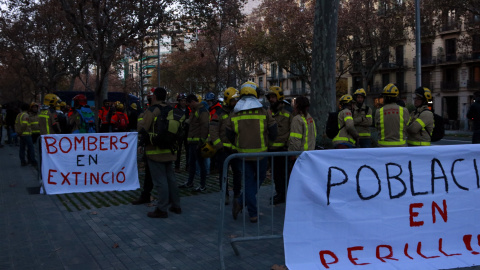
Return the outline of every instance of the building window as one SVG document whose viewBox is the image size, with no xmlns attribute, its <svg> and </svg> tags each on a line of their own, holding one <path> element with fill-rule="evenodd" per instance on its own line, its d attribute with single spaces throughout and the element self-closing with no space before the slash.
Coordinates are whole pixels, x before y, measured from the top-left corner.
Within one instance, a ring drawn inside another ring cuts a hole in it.
<svg viewBox="0 0 480 270">
<path fill-rule="evenodd" d="M 297 82 L 296 80 L 292 80 L 292 94 L 297 94 Z"/>
<path fill-rule="evenodd" d="M 476 34 L 477 35 L 472 35 L 472 58 L 475 59 L 480 59 L 480 35 Z"/>
<path fill-rule="evenodd" d="M 451 39 L 447 39 L 446 38 L 445 43 L 446 61 L 456 61 L 457 58 L 456 53 L 456 39 L 454 38 Z"/>
<path fill-rule="evenodd" d="M 272 79 L 276 78 L 277 69 L 276 64 L 271 64 L 271 75 Z"/>
<path fill-rule="evenodd" d="M 258 84 L 260 88 L 263 88 L 263 78 L 261 75 L 259 78 L 258 76 L 259 83 Z"/>
<path fill-rule="evenodd" d="M 382 74 L 382 85 L 385 86 L 389 84 L 390 82 L 390 75 L 389 73 L 386 73 Z"/>
</svg>

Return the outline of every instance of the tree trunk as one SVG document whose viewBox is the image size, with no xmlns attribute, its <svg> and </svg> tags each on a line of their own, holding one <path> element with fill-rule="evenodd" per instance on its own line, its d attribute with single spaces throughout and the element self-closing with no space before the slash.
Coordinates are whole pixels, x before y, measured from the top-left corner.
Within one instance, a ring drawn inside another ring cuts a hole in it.
<svg viewBox="0 0 480 270">
<path fill-rule="evenodd" d="M 336 110 L 336 88 L 335 84 L 336 78 L 336 68 L 335 64 L 336 56 L 336 44 L 337 34 L 338 12 L 339 0 L 317 0 L 315 8 L 314 34 L 313 41 L 312 64 L 312 72 L 311 77 L 312 79 L 311 104 L 310 110 L 314 119 L 316 119 L 317 132 L 318 136 L 317 141 L 321 144 L 325 144 L 325 138 L 324 134 L 328 113 Z"/>
</svg>

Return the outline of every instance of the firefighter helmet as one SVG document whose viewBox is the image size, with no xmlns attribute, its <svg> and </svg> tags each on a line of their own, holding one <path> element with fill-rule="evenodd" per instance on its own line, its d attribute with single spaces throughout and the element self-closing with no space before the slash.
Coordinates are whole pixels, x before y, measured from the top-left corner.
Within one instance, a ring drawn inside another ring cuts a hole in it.
<svg viewBox="0 0 480 270">
<path fill-rule="evenodd" d="M 398 97 L 399 93 L 399 91 L 397 87 L 392 83 L 386 85 L 383 90 L 382 95 L 392 97 Z"/>
<path fill-rule="evenodd" d="M 424 99 L 428 102 L 432 101 L 432 94 L 430 90 L 428 88 L 424 87 L 419 87 L 415 90 L 415 94 L 420 97 Z"/>
<path fill-rule="evenodd" d="M 256 97 L 258 97 L 257 94 L 258 85 L 255 83 L 250 81 L 246 81 L 248 82 L 243 83 L 240 88 L 240 96 L 245 96 L 252 95 Z"/>
<path fill-rule="evenodd" d="M 282 101 L 284 98 L 284 94 L 282 88 L 278 86 L 271 86 L 268 91 L 267 96 L 272 95 L 276 95 L 278 101 Z"/>
<path fill-rule="evenodd" d="M 115 105 L 116 110 L 122 110 L 124 109 L 124 105 L 119 101 L 117 101 L 116 100 Z"/>
<path fill-rule="evenodd" d="M 232 87 L 230 87 L 226 89 L 224 93 L 224 104 L 228 106 L 229 105 L 231 100 L 234 99 L 236 99 L 240 97 L 239 92 L 238 90 Z"/>
<path fill-rule="evenodd" d="M 362 88 L 360 88 L 356 90 L 353 95 L 355 97 L 357 95 L 362 95 L 365 99 L 366 95 L 366 91 Z"/>
<path fill-rule="evenodd" d="M 216 99 L 215 96 L 216 95 L 212 92 L 208 92 L 205 96 L 205 100 L 208 101 L 212 101 Z"/>
<path fill-rule="evenodd" d="M 177 101 L 179 101 L 183 99 L 186 99 L 187 97 L 188 96 L 184 93 L 179 93 L 177 96 Z"/>
<path fill-rule="evenodd" d="M 353 102 L 353 99 L 351 95 L 347 94 L 344 95 L 340 97 L 342 98 L 339 99 L 339 103 L 342 105 L 347 104 Z"/>
<path fill-rule="evenodd" d="M 53 94 L 46 94 L 44 98 L 44 100 L 43 104 L 46 105 L 51 106 L 55 106 L 58 100 L 60 100 L 60 99 L 57 95 Z"/>
<path fill-rule="evenodd" d="M 207 142 L 203 144 L 200 149 L 201 156 L 204 158 L 210 158 L 214 156 L 216 152 L 216 151 L 213 147 L 213 145 L 209 142 Z"/>
<path fill-rule="evenodd" d="M 87 104 L 87 100 L 86 96 L 82 94 L 77 94 L 79 95 L 76 95 L 73 99 L 75 105 L 85 106 Z"/>
</svg>

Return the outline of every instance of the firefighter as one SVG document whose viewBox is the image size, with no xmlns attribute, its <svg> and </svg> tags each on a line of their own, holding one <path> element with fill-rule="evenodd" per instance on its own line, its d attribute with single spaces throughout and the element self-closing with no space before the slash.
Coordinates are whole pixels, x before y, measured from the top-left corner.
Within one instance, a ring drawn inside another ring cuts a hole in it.
<svg viewBox="0 0 480 270">
<path fill-rule="evenodd" d="M 390 83 L 384 87 L 382 94 L 384 101 L 384 106 L 376 111 L 375 120 L 376 124 L 375 125 L 378 131 L 378 145 L 381 147 L 401 147 L 406 146 L 407 131 L 406 131 L 409 118 L 409 111 L 404 107 L 397 105 L 397 99 L 399 94 L 399 90 L 394 84 Z"/>
<path fill-rule="evenodd" d="M 196 162 L 198 161 L 200 168 L 200 178 L 201 176 L 200 185 L 194 191 L 206 191 L 206 176 L 207 172 L 205 159 L 200 154 L 199 149 L 207 139 L 209 122 L 209 114 L 208 110 L 204 104 L 200 102 L 196 95 L 192 94 L 189 94 L 186 99 L 187 106 L 189 106 L 192 111 L 188 120 L 189 125 L 188 137 L 187 135 L 189 158 L 188 163 L 189 171 L 188 181 L 178 187 L 183 188 L 189 188 L 193 187 L 193 183 L 196 171 Z"/>
<path fill-rule="evenodd" d="M 58 115 L 55 108 L 58 101 L 60 100 L 58 96 L 54 94 L 46 94 L 44 98 L 43 104 L 49 107 L 43 107 L 39 115 L 39 121 L 40 133 L 41 135 L 52 134 L 60 134 L 61 130 L 60 125 L 58 119 Z"/>
<path fill-rule="evenodd" d="M 87 104 L 87 100 L 86 96 L 82 94 L 78 94 L 73 98 L 74 104 L 74 110 L 72 114 L 68 119 L 68 125 L 72 133 L 95 133 L 95 118 L 93 112 Z"/>
<path fill-rule="evenodd" d="M 275 141 L 269 141 L 269 152 L 277 152 L 286 151 L 288 148 L 287 144 L 289 139 L 290 131 L 290 126 L 293 118 L 292 113 L 292 109 L 289 103 L 284 100 L 284 94 L 282 88 L 278 86 L 271 86 L 266 96 L 270 104 L 270 113 L 277 123 L 278 129 L 278 135 Z M 274 157 L 272 166 L 273 168 L 273 175 L 276 193 L 272 200 L 273 205 L 281 204 L 285 202 L 285 193 L 287 176 L 285 167 L 289 168 L 288 163 L 285 162 L 286 157 Z"/>
<path fill-rule="evenodd" d="M 37 103 L 33 102 L 30 105 L 30 109 L 28 113 L 29 114 L 29 118 L 32 135 L 32 140 L 33 144 L 35 144 L 40 135 L 39 119 L 38 114 L 39 105 Z"/>
<path fill-rule="evenodd" d="M 355 102 L 353 105 L 353 109 L 352 111 L 354 124 L 357 131 L 359 135 L 359 146 L 362 148 L 371 148 L 371 140 L 370 125 L 371 127 L 373 122 L 372 115 L 372 109 L 368 107 L 365 103 L 366 93 L 364 89 L 360 88 L 355 91 L 353 95 Z"/>
<path fill-rule="evenodd" d="M 428 104 L 432 99 L 432 93 L 428 88 L 424 87 L 420 87 L 415 90 L 414 106 L 416 107 L 411 118 L 407 127 L 408 138 L 407 141 L 408 146 L 429 146 L 431 141 L 431 136 L 434 126 L 434 118 L 433 114 L 429 109 Z"/>
<path fill-rule="evenodd" d="M 110 121 L 109 117 L 110 109 L 110 103 L 108 99 L 104 99 L 106 100 L 103 100 L 103 106 L 99 109 L 98 114 L 100 125 L 100 133 L 108 133 L 110 130 Z"/>
<path fill-rule="evenodd" d="M 178 143 L 177 158 L 175 162 L 175 171 L 176 173 L 180 173 L 180 162 L 182 150 L 183 146 L 185 148 L 186 156 L 186 165 L 185 170 L 188 171 L 188 162 L 189 158 L 188 149 L 188 143 L 187 141 L 189 126 L 186 122 L 184 122 L 182 127 L 183 131 L 181 135 L 178 139 Z M 189 117 L 191 113 L 191 109 L 186 105 L 186 99 L 187 95 L 184 93 L 179 93 L 177 96 L 177 103 L 174 108 L 178 111 L 183 113 L 185 117 L 185 119 L 189 119 Z"/>
<path fill-rule="evenodd" d="M 115 114 L 112 115 L 110 123 L 112 131 L 113 132 L 124 132 L 128 131 L 129 120 L 127 115 L 124 111 L 124 106 L 120 101 L 116 101 L 118 102 L 115 102 Z"/>
<path fill-rule="evenodd" d="M 181 214 L 181 212 L 179 192 L 174 173 L 172 163 L 176 158 L 176 154 L 169 149 L 162 149 L 152 144 L 146 144 L 145 149 L 149 170 L 158 193 L 157 197 L 158 201 L 156 209 L 152 212 L 148 212 L 147 216 L 151 218 L 167 218 L 168 214 L 167 209 L 176 214 Z M 138 123 L 138 132 L 143 134 L 146 130 L 149 134 L 154 132 L 155 119 L 161 115 L 163 111 L 167 111 L 169 115 L 173 115 L 172 110 L 165 102 L 167 93 L 165 88 L 156 88 L 152 97 L 152 103 L 149 109 L 145 111 L 143 120 Z M 179 128 L 180 123 L 177 121 L 173 121 L 173 116 L 168 122 L 168 130 L 175 130 Z"/>
<path fill-rule="evenodd" d="M 21 108 L 22 112 L 17 115 L 15 123 L 15 131 L 18 135 L 20 139 L 20 144 L 19 155 L 21 163 L 21 166 L 26 166 L 29 163 L 33 165 L 33 166 L 37 166 L 37 162 L 35 158 L 35 152 L 32 140 L 31 129 L 28 112 L 30 108 L 29 104 L 24 103 L 26 104 L 22 104 Z M 28 163 L 26 162 L 25 153 L 26 149 L 27 152 Z"/>
<path fill-rule="evenodd" d="M 218 100 L 213 92 L 210 92 L 206 94 L 205 99 L 209 107 L 208 110 L 209 108 L 210 120 L 214 114 L 215 114 L 217 110 L 222 108 L 222 106 Z"/>
<path fill-rule="evenodd" d="M 288 146 L 288 151 L 304 151 L 315 150 L 316 138 L 317 133 L 314 118 L 308 113 L 310 105 L 308 98 L 304 96 L 300 96 L 295 99 L 295 116 L 292 121 L 290 131 L 290 136 Z"/>
<path fill-rule="evenodd" d="M 227 124 L 230 120 L 230 114 L 237 102 L 240 96 L 238 90 L 232 87 L 228 87 L 224 92 L 224 106 L 216 109 L 215 114 L 212 115 L 209 130 L 209 143 L 205 145 L 208 151 L 215 151 L 216 160 L 219 171 L 219 180 L 220 188 L 222 188 L 223 165 L 226 158 L 231 154 L 235 152 L 235 148 L 228 139 L 226 135 L 226 130 Z M 241 172 L 238 158 L 231 161 L 231 163 L 233 174 L 233 194 L 235 198 L 239 197 L 241 190 Z M 225 198 L 225 204 L 229 204 L 228 180 L 227 183 Z M 205 152 L 204 148 L 201 152 Z"/>
<path fill-rule="evenodd" d="M 332 140 L 334 145 L 334 149 L 339 149 L 354 148 L 358 143 L 359 135 L 355 128 L 351 110 L 352 110 L 353 106 L 353 98 L 350 94 L 346 94 L 341 97 L 339 101 L 341 109 L 338 115 L 338 121 L 339 131 L 336 137 Z"/>
<path fill-rule="evenodd" d="M 266 152 L 268 149 L 268 141 L 275 141 L 278 132 L 276 123 L 272 116 L 257 99 L 257 94 L 258 84 L 248 81 L 241 85 L 240 92 L 241 98 L 236 105 L 231 116 L 230 120 L 227 124 L 227 136 L 234 145 L 236 150 L 240 153 L 255 153 Z M 244 203 L 246 203 L 251 223 L 255 223 L 258 221 L 257 204 L 256 196 L 258 191 L 256 186 L 260 187 L 266 177 L 267 163 L 267 158 L 262 158 L 257 160 L 257 158 L 246 158 L 244 163 L 245 169 L 245 202 L 243 201 L 243 195 L 233 201 L 232 214 L 235 221 L 239 213 L 243 209 Z"/>
</svg>

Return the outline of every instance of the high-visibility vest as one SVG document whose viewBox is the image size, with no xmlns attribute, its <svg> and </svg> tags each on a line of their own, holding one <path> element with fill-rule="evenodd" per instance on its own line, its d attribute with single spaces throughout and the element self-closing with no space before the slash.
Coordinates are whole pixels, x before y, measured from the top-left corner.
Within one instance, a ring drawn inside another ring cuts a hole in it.
<svg viewBox="0 0 480 270">
<path fill-rule="evenodd" d="M 18 113 L 15 124 L 17 133 L 19 133 L 18 135 L 22 136 L 26 136 L 31 135 L 30 124 L 31 123 L 27 120 L 29 119 L 24 119 L 25 114 L 26 115 L 28 116 L 28 113 L 24 112 L 23 112 L 19 114 Z"/>
<path fill-rule="evenodd" d="M 382 146 L 401 146 L 406 144 L 406 138 L 404 138 L 404 111 L 401 106 L 397 109 L 399 109 L 399 122 L 398 131 L 399 137 L 398 141 L 386 141 L 385 139 L 386 135 L 384 113 L 384 107 L 383 107 L 379 109 L 381 111 L 379 112 L 380 118 L 380 137 L 378 141 L 378 144 Z"/>
<path fill-rule="evenodd" d="M 262 114 L 258 114 L 260 110 L 250 110 L 246 111 L 242 111 L 231 117 L 231 121 L 233 124 L 235 134 L 237 134 L 235 149 L 240 153 L 248 153 L 265 152 L 268 148 L 265 136 L 265 128 L 267 117 L 267 115 Z M 242 122 L 245 121 L 249 124 L 244 125 L 251 127 L 250 131 L 245 131 L 241 134 L 239 134 L 239 128 L 240 122 Z M 251 133 L 251 130 L 257 131 L 257 126 L 259 134 L 255 133 L 256 134 Z"/>
</svg>

